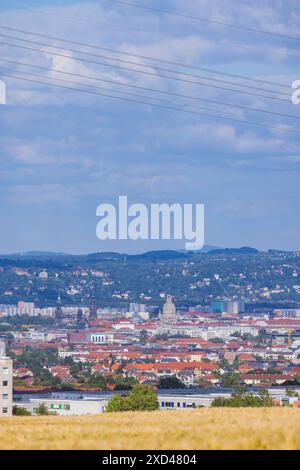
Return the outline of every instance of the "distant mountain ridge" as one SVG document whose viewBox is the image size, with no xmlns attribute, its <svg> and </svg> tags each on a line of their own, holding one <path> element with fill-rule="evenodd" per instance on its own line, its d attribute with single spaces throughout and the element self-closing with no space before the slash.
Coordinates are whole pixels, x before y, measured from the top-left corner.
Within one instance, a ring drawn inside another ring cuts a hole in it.
<svg viewBox="0 0 300 470">
<path fill-rule="evenodd" d="M 35 250 L 24 252 L 19 252 L 7 254 L 0 254 L 1 258 L 40 258 L 69 257 L 77 257 L 91 259 L 107 259 L 111 258 L 116 259 L 120 259 L 125 257 L 140 258 L 169 258 L 171 257 L 180 258 L 188 254 L 203 253 L 208 253 L 213 250 L 218 250 L 222 248 L 210 245 L 205 245 L 202 249 L 197 251 L 175 250 L 155 250 L 142 253 L 134 253 L 132 254 L 116 252 L 94 252 L 86 254 L 74 254 L 70 253 L 60 252 L 43 251 Z"/>
<path fill-rule="evenodd" d="M 255 254 L 259 253 L 259 250 L 256 249 L 251 247 L 243 247 L 239 248 L 228 248 L 214 249 L 210 251 L 209 250 L 209 254 L 223 254 L 221 253 L 228 254 Z"/>
<path fill-rule="evenodd" d="M 254 254 L 259 253 L 259 250 L 251 247 L 231 248 L 221 248 L 209 245 L 205 245 L 202 250 L 195 251 L 175 250 L 158 250 L 135 254 L 112 252 L 96 252 L 87 254 L 77 255 L 60 252 L 36 251 L 32 251 L 0 255 L 0 259 L 18 259 L 22 258 L 28 260 L 34 259 L 39 260 L 64 259 L 65 258 L 79 259 L 94 262 L 104 260 L 120 260 L 124 259 L 141 260 L 162 260 L 188 258 L 200 254 L 208 254 L 212 255 L 227 254 Z"/>
<path fill-rule="evenodd" d="M 62 252 L 57 252 L 39 251 L 28 251 L 26 252 L 14 253 L 7 255 L 0 255 L 2 258 L 3 256 L 10 257 L 39 257 L 39 256 L 43 257 L 47 256 L 51 257 L 64 256 L 71 256 L 70 254 Z"/>
</svg>

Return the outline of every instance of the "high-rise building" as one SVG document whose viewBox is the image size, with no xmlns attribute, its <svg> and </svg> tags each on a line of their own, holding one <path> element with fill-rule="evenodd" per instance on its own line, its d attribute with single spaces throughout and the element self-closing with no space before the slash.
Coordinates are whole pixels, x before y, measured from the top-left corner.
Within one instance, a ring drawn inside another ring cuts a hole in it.
<svg viewBox="0 0 300 470">
<path fill-rule="evenodd" d="M 18 310 L 16 305 L 4 304 L 0 304 L 0 314 L 2 314 L 6 316 L 13 316 L 18 314 Z"/>
<path fill-rule="evenodd" d="M 12 381 L 13 373 L 13 365 L 12 360 L 6 356 L 5 345 L 3 342 L 0 342 L 0 416 L 12 416 L 12 395 L 13 385 Z"/>
<path fill-rule="evenodd" d="M 213 312 L 214 313 L 222 313 L 226 311 L 225 302 L 226 301 L 220 300 L 216 300 L 212 301 L 211 305 Z"/>
<path fill-rule="evenodd" d="M 19 315 L 25 315 L 34 316 L 35 314 L 35 306 L 34 302 L 29 302 L 19 301 L 17 307 L 17 311 Z"/>
<path fill-rule="evenodd" d="M 214 313 L 223 313 L 238 314 L 245 311 L 245 303 L 244 301 L 236 300 L 215 300 L 214 302 L 213 300 L 211 305 Z"/>
<path fill-rule="evenodd" d="M 227 313 L 238 314 L 245 311 L 245 303 L 246 302 L 234 300 L 236 301 L 227 301 L 225 304 L 225 308 Z"/>
</svg>

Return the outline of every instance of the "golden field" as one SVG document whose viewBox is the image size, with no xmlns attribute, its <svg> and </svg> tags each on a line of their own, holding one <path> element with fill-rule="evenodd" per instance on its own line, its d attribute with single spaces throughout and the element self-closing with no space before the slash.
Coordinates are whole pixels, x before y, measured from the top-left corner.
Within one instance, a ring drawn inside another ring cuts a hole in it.
<svg viewBox="0 0 300 470">
<path fill-rule="evenodd" d="M 241 449 L 300 449 L 300 410 L 288 408 L 265 408 L 249 409 L 214 408 L 185 411 L 164 411 L 136 413 L 123 413 L 103 414 L 95 416 L 71 417 L 48 416 L 42 417 L 16 417 L 0 419 L 0 449 L 85 449 L 138 450 L 143 449 L 164 450 Z"/>
</svg>

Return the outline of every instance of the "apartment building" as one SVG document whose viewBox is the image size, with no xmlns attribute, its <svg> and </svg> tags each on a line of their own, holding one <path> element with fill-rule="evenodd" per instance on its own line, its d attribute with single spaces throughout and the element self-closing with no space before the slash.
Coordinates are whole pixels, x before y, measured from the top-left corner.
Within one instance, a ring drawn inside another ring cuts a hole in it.
<svg viewBox="0 0 300 470">
<path fill-rule="evenodd" d="M 12 392 L 13 386 L 12 382 L 13 372 L 13 367 L 12 360 L 6 356 L 5 349 L 5 344 L 2 342 L 0 342 L 0 417 L 5 416 L 12 416 Z"/>
</svg>

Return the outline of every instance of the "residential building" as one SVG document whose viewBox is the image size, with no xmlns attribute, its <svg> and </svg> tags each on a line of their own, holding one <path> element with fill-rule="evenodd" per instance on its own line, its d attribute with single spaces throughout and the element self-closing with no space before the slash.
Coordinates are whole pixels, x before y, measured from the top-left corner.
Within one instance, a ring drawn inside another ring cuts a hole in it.
<svg viewBox="0 0 300 470">
<path fill-rule="evenodd" d="M 0 416 L 12 416 L 12 388 L 13 390 L 12 379 L 13 367 L 12 360 L 6 356 L 5 348 L 5 344 L 2 342 L 0 342 Z"/>
</svg>

